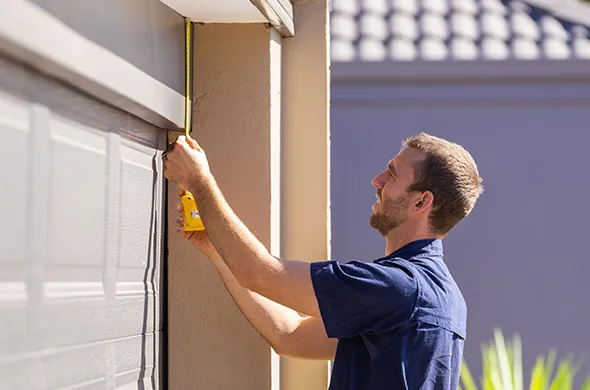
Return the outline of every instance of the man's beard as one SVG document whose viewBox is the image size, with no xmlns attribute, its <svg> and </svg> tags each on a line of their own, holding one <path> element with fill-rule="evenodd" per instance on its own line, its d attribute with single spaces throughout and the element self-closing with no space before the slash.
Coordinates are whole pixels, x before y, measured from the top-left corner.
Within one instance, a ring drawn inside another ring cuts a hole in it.
<svg viewBox="0 0 590 390">
<path fill-rule="evenodd" d="M 370 226 L 379 231 L 382 236 L 386 236 L 390 231 L 399 226 L 407 219 L 408 194 L 404 193 L 395 199 L 384 199 L 380 196 L 379 210 L 376 211 L 369 217 Z"/>
</svg>

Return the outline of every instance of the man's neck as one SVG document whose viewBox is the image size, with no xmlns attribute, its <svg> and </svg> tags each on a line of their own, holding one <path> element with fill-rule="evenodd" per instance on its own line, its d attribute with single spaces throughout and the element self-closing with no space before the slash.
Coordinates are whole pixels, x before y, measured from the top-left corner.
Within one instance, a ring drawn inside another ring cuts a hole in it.
<svg viewBox="0 0 590 390">
<path fill-rule="evenodd" d="M 423 231 L 397 231 L 395 229 L 385 236 L 386 243 L 386 247 L 385 254 L 387 256 L 406 245 L 412 242 L 424 239 L 439 239 L 443 237 L 436 235 L 429 232 Z"/>
</svg>

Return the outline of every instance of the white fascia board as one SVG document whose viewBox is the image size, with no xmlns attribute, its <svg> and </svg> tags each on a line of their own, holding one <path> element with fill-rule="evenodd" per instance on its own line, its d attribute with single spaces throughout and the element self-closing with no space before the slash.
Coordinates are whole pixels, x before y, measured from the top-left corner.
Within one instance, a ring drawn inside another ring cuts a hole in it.
<svg viewBox="0 0 590 390">
<path fill-rule="evenodd" d="M 25 0 L 15 0 L 7 2 L 0 1 L 0 51 L 9 55 L 37 70 L 57 78 L 105 102 L 137 116 L 159 127 L 175 129 L 184 127 L 184 96 L 120 57 L 76 32 L 39 7 Z"/>
<path fill-rule="evenodd" d="M 160 0 L 183 16 L 188 17 L 194 22 L 213 23 L 264 23 L 268 22 L 264 15 L 248 0 Z"/>
<path fill-rule="evenodd" d="M 190 18 L 192 22 L 209 23 L 270 23 L 284 37 L 290 37 L 294 35 L 293 4 L 288 0 L 159 0 L 181 15 Z"/>
</svg>

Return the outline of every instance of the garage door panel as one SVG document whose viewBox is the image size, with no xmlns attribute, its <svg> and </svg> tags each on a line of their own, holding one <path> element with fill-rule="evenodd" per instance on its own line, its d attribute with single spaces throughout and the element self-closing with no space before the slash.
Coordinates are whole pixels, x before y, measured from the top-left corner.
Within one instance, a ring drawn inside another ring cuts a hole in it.
<svg viewBox="0 0 590 390">
<path fill-rule="evenodd" d="M 6 389 L 32 389 L 39 388 L 34 383 L 35 379 L 43 384 L 43 388 L 51 389 L 72 388 L 105 388 L 107 370 L 114 370 L 114 380 L 117 386 L 121 387 L 127 384 L 137 384 L 138 380 L 151 376 L 154 369 L 154 346 L 158 341 L 158 335 L 149 334 L 144 336 L 138 336 L 114 340 L 109 342 L 93 343 L 72 347 L 49 350 L 17 356 L 9 362 L 0 362 L 0 373 L 6 380 Z M 28 378 L 33 372 L 35 366 L 39 375 L 34 379 Z M 137 389 L 137 385 L 129 388 Z"/>
<path fill-rule="evenodd" d="M 4 356 L 24 352 L 26 346 L 28 321 L 26 314 L 26 294 L 24 282 L 2 282 L 0 285 L 0 296 L 4 297 L 0 303 L 0 329 L 3 329 L 0 333 L 0 356 Z"/>
<path fill-rule="evenodd" d="M 0 204 L 0 236 L 2 240 L 0 247 L 0 330 L 0 357 L 21 352 L 26 349 L 28 320 L 26 315 L 27 309 L 26 268 L 28 230 L 27 223 L 27 204 L 28 188 L 27 173 L 30 165 L 27 156 L 29 148 L 30 107 L 26 101 L 0 91 L 0 134 L 2 144 L 10 147 L 4 148 L 0 154 L 0 178 L 2 197 Z"/>
<path fill-rule="evenodd" d="M 106 133 L 94 131 L 55 115 L 50 120 L 50 127 L 52 142 L 52 166 L 50 231 L 51 237 L 49 263 L 72 264 L 101 267 L 104 260 L 106 223 L 105 219 L 107 183 L 107 170 Z"/>
<path fill-rule="evenodd" d="M 160 358 L 161 310 L 161 275 L 163 222 L 161 149 L 166 144 L 166 133 L 132 116 L 95 101 L 86 96 L 0 56 L 0 163 L 11 169 L 0 169 L 0 231 L 3 235 L 0 247 L 0 360 L 0 389 L 78 389 L 151 388 L 158 380 Z"/>
<path fill-rule="evenodd" d="M 109 320 L 109 307 L 102 293 L 101 296 L 93 298 L 88 297 L 83 299 L 77 298 L 53 299 L 47 300 L 43 307 L 43 316 L 52 320 L 43 320 L 43 340 L 44 348 L 67 347 L 110 339 L 108 322 Z M 54 326 L 57 322 L 61 326 Z"/>
<path fill-rule="evenodd" d="M 149 240 L 151 236 L 147 234 L 146 229 L 154 229 L 157 222 L 154 215 L 141 211 L 159 207 L 157 193 L 159 189 L 157 179 L 154 175 L 152 166 L 157 158 L 154 152 L 143 148 L 132 147 L 126 144 L 121 144 L 122 161 L 121 172 L 121 204 L 124 205 L 121 209 L 121 254 L 119 262 L 119 267 L 130 268 L 139 268 L 143 269 L 148 265 L 149 257 L 153 255 L 153 248 L 156 243 Z"/>
<path fill-rule="evenodd" d="M 36 353 L 25 356 L 17 356 L 10 360 L 0 359 L 0 382 L 4 388 L 18 390 L 34 390 L 43 389 L 43 365 L 41 353 Z"/>
<path fill-rule="evenodd" d="M 0 247 L 0 267 L 15 266 L 15 262 L 22 264 L 26 256 L 26 240 L 27 236 L 26 213 L 27 181 L 22 179 L 27 177 L 28 165 L 27 153 L 29 140 L 29 125 L 30 119 L 29 108 L 26 102 L 0 91 L 0 134 L 3 144 L 11 147 L 1 149 L 0 158 L 0 180 L 2 184 L 3 200 L 0 204 L 0 216 L 4 222 L 0 224 L 0 235 L 3 241 Z M 5 274 L 1 271 L 0 276 Z"/>
<path fill-rule="evenodd" d="M 114 349 L 115 375 L 123 376 L 132 372 L 136 373 L 133 375 L 127 375 L 135 380 L 151 375 L 151 370 L 155 361 L 154 356 L 154 346 L 159 336 L 153 333 L 143 335 L 125 338 L 117 341 L 114 345 Z"/>
<path fill-rule="evenodd" d="M 158 282 L 160 276 L 159 272 L 153 273 L 149 273 L 145 284 L 142 282 L 124 282 L 126 275 L 133 274 L 139 275 L 140 273 L 145 274 L 145 272 L 139 270 L 121 269 L 118 276 L 121 279 L 117 282 L 116 291 L 116 301 L 114 305 L 117 335 L 122 336 L 144 332 L 162 329 L 161 302 L 157 297 L 161 296 L 162 292 Z M 139 325 L 137 321 L 141 315 L 146 319 Z"/>
<path fill-rule="evenodd" d="M 110 339 L 132 336 L 151 332 L 160 329 L 157 298 L 154 298 L 153 291 L 148 290 L 147 295 L 142 283 L 137 283 L 137 294 L 126 296 L 117 295 L 113 303 L 108 303 L 102 292 L 102 286 L 80 286 L 83 293 L 75 293 L 75 297 L 56 298 L 57 293 L 49 294 L 52 298 L 46 299 L 43 312 L 44 318 L 51 318 L 51 321 L 45 320 L 43 330 L 43 338 L 47 347 L 59 347 Z M 96 297 L 82 295 L 88 295 L 91 290 L 96 290 Z M 55 323 L 62 324 L 55 328 Z"/>
<path fill-rule="evenodd" d="M 117 336 L 123 337 L 145 333 L 149 333 L 155 330 L 156 319 L 155 315 L 156 307 L 154 297 L 134 296 L 124 297 L 118 296 L 114 305 L 113 312 L 113 321 Z"/>
</svg>

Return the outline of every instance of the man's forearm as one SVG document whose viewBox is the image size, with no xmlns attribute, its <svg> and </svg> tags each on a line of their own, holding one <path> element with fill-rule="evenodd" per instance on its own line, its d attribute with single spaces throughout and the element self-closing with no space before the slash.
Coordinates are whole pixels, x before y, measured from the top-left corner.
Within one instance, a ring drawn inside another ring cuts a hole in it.
<svg viewBox="0 0 590 390">
<path fill-rule="evenodd" d="M 214 179 L 210 177 L 210 184 L 201 186 L 190 191 L 195 195 L 201 216 L 206 223 L 207 231 L 212 242 L 224 262 L 242 285 L 276 266 L 274 259 L 243 223 L 235 215 L 220 192 Z"/>
<path fill-rule="evenodd" d="M 308 262 L 283 260 L 274 258 L 249 230 L 235 214 L 224 198 L 212 177 L 204 178 L 190 190 L 195 195 L 200 212 L 211 240 L 223 260 L 241 285 L 291 309 L 312 316 L 319 317 L 320 313 L 310 274 L 310 266 Z"/>
<path fill-rule="evenodd" d="M 264 337 L 277 353 L 281 354 L 286 347 L 288 336 L 292 334 L 298 327 L 302 319 L 300 315 L 295 311 L 268 299 L 261 295 L 251 291 L 241 286 L 230 270 L 217 253 L 209 253 L 208 255 L 215 265 L 227 289 L 236 303 L 240 310 L 257 331 Z"/>
</svg>

